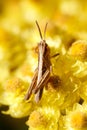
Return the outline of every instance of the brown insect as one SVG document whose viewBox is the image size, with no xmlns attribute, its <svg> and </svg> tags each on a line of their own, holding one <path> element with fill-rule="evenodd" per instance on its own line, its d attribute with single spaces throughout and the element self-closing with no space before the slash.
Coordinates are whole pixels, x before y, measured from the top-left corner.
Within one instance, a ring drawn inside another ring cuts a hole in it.
<svg viewBox="0 0 87 130">
<path fill-rule="evenodd" d="M 36 20 L 36 24 L 38 28 L 41 39 L 40 43 L 38 45 L 38 67 L 36 68 L 35 73 L 32 80 L 31 84 L 26 95 L 25 96 L 25 100 L 28 100 L 33 92 L 35 95 L 35 101 L 37 102 L 41 99 L 44 86 L 46 86 L 46 85 L 48 82 L 50 78 L 52 70 L 52 65 L 50 59 L 51 58 L 50 55 L 50 49 L 45 40 L 45 35 L 47 27 L 47 23 L 46 23 L 44 31 L 44 37 L 43 39 L 42 34 L 39 26 L 37 21 Z M 56 56 L 59 55 L 59 53 L 53 56 L 54 57 Z"/>
</svg>

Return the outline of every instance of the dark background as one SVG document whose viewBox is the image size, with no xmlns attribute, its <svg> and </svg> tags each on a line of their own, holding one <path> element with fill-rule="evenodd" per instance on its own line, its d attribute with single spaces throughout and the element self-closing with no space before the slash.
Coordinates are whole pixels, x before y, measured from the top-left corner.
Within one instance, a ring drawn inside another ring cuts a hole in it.
<svg viewBox="0 0 87 130">
<path fill-rule="evenodd" d="M 28 117 L 22 118 L 18 118 L 20 119 L 16 118 L 12 118 L 11 116 L 2 114 L 1 111 L 4 110 L 8 109 L 8 106 L 3 106 L 1 107 L 0 108 L 0 130 L 28 130 L 28 128 L 25 123 L 27 121 Z"/>
</svg>

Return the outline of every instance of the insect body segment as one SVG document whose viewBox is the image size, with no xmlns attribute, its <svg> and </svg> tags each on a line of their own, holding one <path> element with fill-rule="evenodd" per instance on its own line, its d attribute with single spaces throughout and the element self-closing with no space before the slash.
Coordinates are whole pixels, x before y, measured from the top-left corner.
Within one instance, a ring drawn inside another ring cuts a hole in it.
<svg viewBox="0 0 87 130">
<path fill-rule="evenodd" d="M 45 39 L 43 39 L 41 31 L 37 21 L 36 20 L 36 24 L 38 28 L 41 39 L 41 41 L 38 45 L 38 66 L 36 70 L 30 86 L 27 93 L 25 97 L 25 100 L 28 100 L 33 92 L 35 95 L 35 101 L 37 102 L 41 99 L 44 86 L 46 86 L 48 81 L 49 81 L 50 77 L 50 72 L 51 74 L 52 67 L 50 59 L 50 49 L 45 40 Z M 47 24 L 46 24 L 44 32 L 44 38 L 45 38 L 46 28 L 47 28 Z"/>
<path fill-rule="evenodd" d="M 48 53 L 49 49 L 48 45 L 46 44 L 45 40 L 43 40 L 39 43 L 38 48 L 38 72 L 37 83 L 34 90 L 33 91 L 36 95 L 35 96 L 35 100 L 37 103 L 40 99 L 42 95 L 43 89 L 43 88 L 46 84 L 50 76 L 50 68 L 51 62 L 49 61 L 50 57 Z"/>
</svg>

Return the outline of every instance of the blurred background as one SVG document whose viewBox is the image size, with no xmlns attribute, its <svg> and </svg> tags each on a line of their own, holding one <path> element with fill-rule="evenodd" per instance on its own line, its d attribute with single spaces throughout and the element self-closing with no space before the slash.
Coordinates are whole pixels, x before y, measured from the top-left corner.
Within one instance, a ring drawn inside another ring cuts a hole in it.
<svg viewBox="0 0 87 130">
<path fill-rule="evenodd" d="M 0 130 L 27 130 L 28 128 L 25 124 L 25 123 L 28 118 L 22 118 L 20 119 L 10 117 L 12 116 L 1 114 L 2 109 L 3 110 L 6 110 L 6 107 L 4 106 L 3 105 L 0 109 Z"/>
<path fill-rule="evenodd" d="M 25 61 L 27 53 L 27 48 L 28 50 L 30 46 L 31 48 L 31 42 L 33 46 L 37 43 L 38 39 L 37 29 L 35 24 L 35 20 L 37 20 L 40 24 L 41 28 L 43 29 L 46 22 L 48 22 L 48 36 L 52 38 L 56 37 L 57 35 L 61 37 L 63 43 L 71 43 L 69 42 L 72 38 L 72 41 L 76 39 L 83 39 L 87 40 L 87 1 L 85 0 L 0 0 L 0 84 L 2 87 L 6 79 L 14 75 L 15 72 L 24 61 Z M 0 130 L 27 130 L 27 125 L 26 127 L 25 123 L 28 117 L 19 119 L 13 118 L 10 116 L 2 114 L 2 110 L 8 109 L 8 107 L 6 107 L 1 104 L 0 111 Z M 16 48 L 21 48 L 17 50 Z"/>
</svg>

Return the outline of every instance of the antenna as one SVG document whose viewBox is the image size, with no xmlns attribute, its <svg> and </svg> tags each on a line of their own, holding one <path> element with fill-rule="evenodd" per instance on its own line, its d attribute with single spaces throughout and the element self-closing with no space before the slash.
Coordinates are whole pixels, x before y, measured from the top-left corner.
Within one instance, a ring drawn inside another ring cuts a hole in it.
<svg viewBox="0 0 87 130">
<path fill-rule="evenodd" d="M 45 41 L 45 37 L 47 28 L 48 23 L 46 23 L 44 31 L 44 39 Z"/>
<path fill-rule="evenodd" d="M 36 24 L 38 28 L 41 39 L 43 40 L 43 39 L 42 35 L 41 30 L 37 21 L 36 20 Z"/>
</svg>

